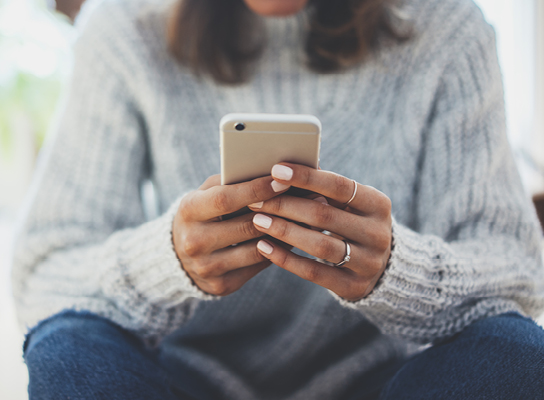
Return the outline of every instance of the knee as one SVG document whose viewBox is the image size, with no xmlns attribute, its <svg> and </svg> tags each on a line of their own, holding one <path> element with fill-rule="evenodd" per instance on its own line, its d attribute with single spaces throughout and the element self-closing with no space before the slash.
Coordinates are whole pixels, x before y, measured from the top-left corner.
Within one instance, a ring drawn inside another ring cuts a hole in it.
<svg viewBox="0 0 544 400">
<path fill-rule="evenodd" d="M 459 337 L 453 341 L 451 350 L 460 349 L 460 353 L 472 365 L 464 365 L 468 374 L 466 378 L 474 382 L 470 385 L 476 390 L 488 393 L 493 392 L 495 398 L 515 398 L 510 396 L 520 396 L 527 399 L 539 398 L 544 389 L 544 330 L 533 321 L 516 313 L 508 313 L 476 322 L 461 333 Z"/>
<path fill-rule="evenodd" d="M 491 357 L 499 358 L 512 368 L 519 366 L 521 372 L 525 375 L 528 369 L 538 370 L 544 373 L 544 330 L 533 321 L 516 313 L 509 313 L 479 321 L 470 326 L 462 332 L 458 339 L 467 349 L 471 349 L 480 356 L 487 354 Z"/>
<path fill-rule="evenodd" d="M 61 355 L 65 355 L 69 352 L 80 352 L 90 347 L 96 346 L 96 342 L 106 342 L 112 338 L 121 334 L 120 329 L 107 320 L 88 312 L 64 311 L 45 320 L 40 323 L 28 333 L 24 346 L 24 352 L 25 358 L 32 357 L 35 353 L 39 353 L 56 355 L 57 359 Z"/>
<path fill-rule="evenodd" d="M 385 391 L 385 398 L 409 398 L 420 399 L 449 398 L 453 399 L 476 398 L 510 399 L 515 398 L 537 399 L 544 391 L 544 331 L 532 321 L 517 314 L 509 313 L 476 322 L 448 341 L 432 347 L 408 361 L 391 381 Z"/>
<path fill-rule="evenodd" d="M 118 345 L 122 338 L 133 340 L 136 344 L 136 340 L 120 328 L 103 318 L 87 312 L 64 311 L 40 323 L 28 334 L 24 347 L 24 358 L 28 368 L 31 380 L 37 382 L 33 378 L 40 380 L 56 380 L 62 377 L 70 379 L 70 375 L 75 373 L 79 375 L 90 372 L 108 360 L 108 355 L 119 354 L 120 349 Z"/>
</svg>

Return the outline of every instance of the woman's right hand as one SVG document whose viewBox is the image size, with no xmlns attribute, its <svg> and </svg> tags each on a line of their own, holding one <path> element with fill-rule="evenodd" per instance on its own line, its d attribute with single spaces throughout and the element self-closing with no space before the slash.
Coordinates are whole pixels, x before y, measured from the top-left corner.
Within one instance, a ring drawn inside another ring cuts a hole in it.
<svg viewBox="0 0 544 400">
<path fill-rule="evenodd" d="M 222 216 L 235 212 L 251 204 L 265 201 L 285 192 L 289 187 L 282 187 L 269 176 L 234 185 L 220 185 L 220 175 L 214 175 L 207 179 L 199 189 L 189 193 L 182 198 L 173 223 L 173 241 L 175 249 L 184 269 L 196 285 L 203 291 L 213 295 L 225 296 L 238 290 L 250 279 L 272 263 L 261 255 L 256 246 L 258 239 L 264 235 L 255 228 L 253 221 L 254 213 L 252 212 L 223 221 Z"/>
</svg>

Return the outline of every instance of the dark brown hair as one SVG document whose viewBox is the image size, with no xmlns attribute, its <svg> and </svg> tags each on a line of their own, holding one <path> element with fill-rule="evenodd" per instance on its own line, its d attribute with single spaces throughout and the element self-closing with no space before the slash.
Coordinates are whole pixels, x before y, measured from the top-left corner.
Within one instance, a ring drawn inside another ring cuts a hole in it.
<svg viewBox="0 0 544 400">
<path fill-rule="evenodd" d="M 169 22 L 167 38 L 169 50 L 181 63 L 190 67 L 196 75 L 210 75 L 216 82 L 232 84 L 242 83 L 250 77 L 252 64 L 261 55 L 265 42 L 263 27 L 259 24 L 260 18 L 248 9 L 243 0 L 180 0 L 174 9 Z M 309 10 L 310 24 L 305 46 L 308 66 L 312 70 L 319 73 L 327 73 L 339 71 L 362 62 L 377 46 L 379 38 L 384 35 L 398 42 L 408 39 L 412 33 L 408 30 L 402 31 L 395 26 L 396 20 L 401 18 L 395 7 L 399 0 L 310 0 L 308 6 Z"/>
</svg>

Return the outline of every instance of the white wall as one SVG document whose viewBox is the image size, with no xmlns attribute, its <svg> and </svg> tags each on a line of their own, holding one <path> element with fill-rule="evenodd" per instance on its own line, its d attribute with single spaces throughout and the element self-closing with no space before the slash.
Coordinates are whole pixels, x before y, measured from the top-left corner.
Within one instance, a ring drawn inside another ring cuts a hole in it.
<svg viewBox="0 0 544 400">
<path fill-rule="evenodd" d="M 497 34 L 497 44 L 505 88 L 505 97 L 509 138 L 513 146 L 524 183 L 529 193 L 544 192 L 544 116 L 544 78 L 543 73 L 544 25 L 544 0 L 475 0 L 481 7 L 489 23 L 493 25 Z"/>
<path fill-rule="evenodd" d="M 533 137 L 534 143 L 534 156 L 538 161 L 541 171 L 539 187 L 541 192 L 544 192 L 544 163 L 544 0 L 537 0 L 535 15 L 536 46 L 535 50 L 536 56 L 536 83 L 535 88 L 536 92 L 535 101 L 535 129 Z"/>
</svg>

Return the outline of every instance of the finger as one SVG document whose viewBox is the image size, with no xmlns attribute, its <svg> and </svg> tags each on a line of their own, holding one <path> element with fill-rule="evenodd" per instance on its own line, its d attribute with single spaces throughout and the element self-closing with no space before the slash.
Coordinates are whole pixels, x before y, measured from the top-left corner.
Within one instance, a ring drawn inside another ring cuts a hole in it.
<svg viewBox="0 0 544 400">
<path fill-rule="evenodd" d="M 329 171 L 318 170 L 302 165 L 286 163 L 276 164 L 272 169 L 272 175 L 274 179 L 281 183 L 290 185 L 315 192 L 344 205 L 351 199 L 355 191 L 355 184 L 353 180 Z M 365 214 L 390 214 L 391 208 L 391 203 L 388 197 L 374 188 L 357 183 L 357 192 L 355 198 L 350 202 L 349 207 Z"/>
<path fill-rule="evenodd" d="M 249 207 L 254 211 L 267 213 L 310 226 L 336 233 L 341 236 L 364 246 L 371 246 L 379 249 L 386 248 L 390 245 L 391 237 L 390 224 L 384 223 L 378 219 L 354 214 L 328 205 L 319 198 L 312 200 L 283 195 L 264 202 L 258 209 L 254 204 Z"/>
<path fill-rule="evenodd" d="M 221 176 L 218 174 L 208 177 L 206 180 L 199 188 L 199 190 L 205 190 L 210 188 L 214 186 L 219 186 L 221 183 Z M 220 221 L 223 219 L 221 217 L 217 217 L 211 220 L 215 222 Z"/>
<path fill-rule="evenodd" d="M 286 191 L 290 187 L 284 184 L 280 187 L 272 185 L 275 181 L 269 176 L 242 183 L 231 185 L 214 186 L 206 190 L 198 190 L 183 198 L 181 202 L 184 202 L 182 209 L 184 213 L 183 217 L 185 221 L 205 221 L 240 210 L 250 204 L 265 201 Z"/>
<path fill-rule="evenodd" d="M 261 214 L 256 214 L 253 221 L 258 229 L 281 242 L 289 244 L 319 259 L 337 264 L 344 260 L 349 251 L 344 240 L 305 228 L 291 222 Z M 383 251 L 378 251 L 374 248 L 364 247 L 354 243 L 346 242 L 349 244 L 350 256 L 349 261 L 343 264 L 341 268 L 347 268 L 355 272 L 360 276 L 371 280 L 376 274 L 380 272 L 385 264 L 386 264 Z"/>
<path fill-rule="evenodd" d="M 235 270 L 260 263 L 266 260 L 256 248 L 257 241 L 256 240 L 219 250 L 205 257 L 195 259 L 188 267 L 192 275 L 200 279 L 209 280 L 213 278 L 221 277 Z"/>
<path fill-rule="evenodd" d="M 287 243 L 317 258 L 334 263 L 339 263 L 344 259 L 346 252 L 345 243 L 341 240 L 310 229 L 305 228 L 292 222 L 287 221 L 281 218 L 276 218 L 262 214 L 256 214 L 253 219 L 256 229 L 275 238 L 280 241 Z M 355 245 L 352 245 L 351 258 L 355 260 Z M 345 267 L 350 267 L 346 263 Z"/>
<path fill-rule="evenodd" d="M 357 300 L 363 297 L 368 288 L 369 283 L 367 279 L 359 276 L 349 269 L 331 267 L 313 260 L 295 254 L 266 240 L 260 240 L 257 245 L 261 254 L 280 267 L 285 269 L 306 280 L 310 281 L 330 290 L 349 300 Z"/>
<path fill-rule="evenodd" d="M 256 214 L 254 220 L 257 228 L 270 236 L 283 243 L 287 243 L 302 250 L 311 255 L 320 259 L 337 264 L 344 260 L 348 253 L 348 244 L 349 246 L 349 260 L 341 266 L 354 271 L 359 277 L 372 281 L 376 275 L 381 275 L 389 257 L 389 253 L 385 250 L 378 250 L 374 247 L 364 247 L 354 243 L 347 242 L 343 240 L 304 228 L 296 224 L 280 218 L 271 217 L 263 214 Z"/>
<path fill-rule="evenodd" d="M 235 270 L 228 273 L 224 276 L 210 279 L 211 280 L 197 280 L 197 285 L 204 291 L 210 294 L 218 296 L 226 296 L 240 289 L 244 284 L 270 265 L 272 263 L 268 260 L 266 260 L 257 264 Z"/>
<path fill-rule="evenodd" d="M 199 188 L 199 190 L 205 190 L 210 188 L 214 186 L 218 186 L 221 185 L 221 178 L 219 174 L 209 176 L 206 180 Z"/>
<path fill-rule="evenodd" d="M 187 229 L 184 236 L 180 240 L 184 253 L 193 258 L 205 256 L 217 250 L 263 236 L 263 233 L 257 230 L 253 222 L 253 213 L 249 213 L 226 221 L 220 221 L 209 223 L 197 223 L 191 224 L 191 229 Z"/>
</svg>

